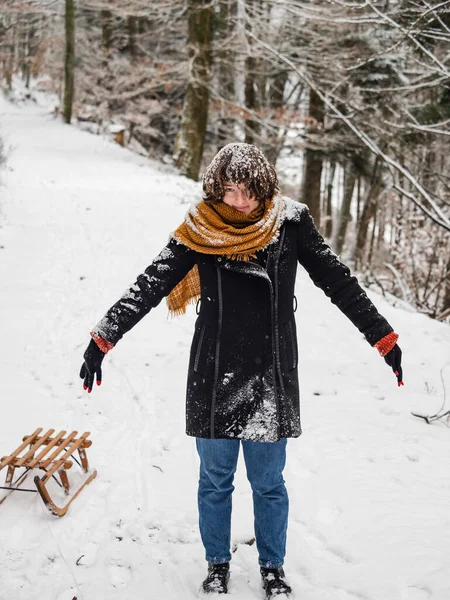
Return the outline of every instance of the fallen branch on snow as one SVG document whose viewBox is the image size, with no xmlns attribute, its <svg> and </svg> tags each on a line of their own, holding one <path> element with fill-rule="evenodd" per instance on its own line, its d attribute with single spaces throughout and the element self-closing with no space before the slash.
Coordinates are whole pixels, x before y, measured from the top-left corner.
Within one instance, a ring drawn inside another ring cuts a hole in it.
<svg viewBox="0 0 450 600">
<path fill-rule="evenodd" d="M 447 417 L 447 420 L 450 420 L 450 410 L 443 412 L 446 404 L 446 389 L 443 377 L 443 371 L 446 365 L 440 369 L 440 373 L 443 389 L 444 395 L 444 399 L 442 404 L 440 408 L 435 415 L 426 416 L 428 415 L 423 415 L 416 413 L 410 413 L 414 416 L 425 420 L 427 424 L 431 424 L 433 422 Z"/>
</svg>

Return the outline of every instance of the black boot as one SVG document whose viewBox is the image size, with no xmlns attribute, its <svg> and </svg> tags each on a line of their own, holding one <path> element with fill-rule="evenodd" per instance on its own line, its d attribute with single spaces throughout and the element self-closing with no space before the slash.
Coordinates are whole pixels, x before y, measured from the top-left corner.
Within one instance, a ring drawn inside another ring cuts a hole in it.
<svg viewBox="0 0 450 600">
<path fill-rule="evenodd" d="M 228 591 L 228 583 L 230 575 L 230 566 L 228 562 L 220 564 L 208 563 L 208 574 L 202 585 L 202 589 L 204 593 L 211 593 L 226 594 Z"/>
<path fill-rule="evenodd" d="M 260 567 L 263 587 L 266 593 L 266 599 L 269 600 L 283 594 L 286 598 L 293 591 L 286 581 L 283 568 L 268 568 Z"/>
</svg>

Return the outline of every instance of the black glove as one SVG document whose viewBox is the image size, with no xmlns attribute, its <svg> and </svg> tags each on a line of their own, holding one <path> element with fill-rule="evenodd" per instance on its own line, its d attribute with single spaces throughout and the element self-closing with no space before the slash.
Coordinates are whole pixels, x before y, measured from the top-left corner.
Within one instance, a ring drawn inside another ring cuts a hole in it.
<svg viewBox="0 0 450 600">
<path fill-rule="evenodd" d="M 384 358 L 385 361 L 392 369 L 397 378 L 398 386 L 404 385 L 402 373 L 401 360 L 402 356 L 402 352 L 399 346 L 396 344 L 392 349 Z"/>
<path fill-rule="evenodd" d="M 97 386 L 101 384 L 102 376 L 101 364 L 105 355 L 97 345 L 93 338 L 91 340 L 84 354 L 84 362 L 80 371 L 80 376 L 84 381 L 84 388 L 89 394 L 92 390 L 94 379 L 94 375 L 96 375 Z"/>
</svg>

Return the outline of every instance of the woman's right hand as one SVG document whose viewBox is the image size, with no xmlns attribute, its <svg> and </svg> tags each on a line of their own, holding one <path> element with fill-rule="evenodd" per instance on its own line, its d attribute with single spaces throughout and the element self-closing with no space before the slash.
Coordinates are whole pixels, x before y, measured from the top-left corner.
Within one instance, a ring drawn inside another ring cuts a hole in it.
<svg viewBox="0 0 450 600">
<path fill-rule="evenodd" d="M 80 378 L 84 379 L 83 385 L 84 389 L 91 393 L 93 386 L 94 376 L 96 376 L 97 385 L 100 385 L 102 380 L 102 375 L 101 364 L 105 355 L 105 354 L 97 345 L 93 338 L 91 340 L 84 354 L 84 360 L 80 372 Z"/>
<path fill-rule="evenodd" d="M 385 362 L 391 367 L 397 379 L 399 387 L 404 385 L 403 378 L 403 374 L 401 364 L 402 356 L 402 352 L 398 344 L 395 344 L 391 351 L 387 354 L 384 357 Z"/>
</svg>

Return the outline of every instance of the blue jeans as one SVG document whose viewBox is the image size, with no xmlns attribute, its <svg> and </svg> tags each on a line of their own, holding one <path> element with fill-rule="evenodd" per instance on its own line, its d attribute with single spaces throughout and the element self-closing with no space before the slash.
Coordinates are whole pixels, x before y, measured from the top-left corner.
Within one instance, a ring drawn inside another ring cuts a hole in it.
<svg viewBox="0 0 450 600">
<path fill-rule="evenodd" d="M 242 444 L 248 479 L 251 485 L 253 493 L 254 523 L 256 543 L 259 556 L 259 564 L 267 568 L 278 568 L 283 565 L 285 553 L 289 503 L 287 492 L 282 474 L 285 464 L 287 439 L 283 439 L 276 443 L 257 442 L 222 439 L 212 439 L 196 438 L 197 448 L 200 459 L 200 475 L 198 493 L 199 522 L 202 541 L 205 548 L 207 561 L 218 564 L 230 561 L 231 557 L 230 548 L 233 481 L 237 465 L 240 444 Z"/>
</svg>

